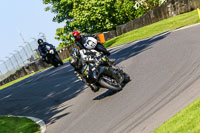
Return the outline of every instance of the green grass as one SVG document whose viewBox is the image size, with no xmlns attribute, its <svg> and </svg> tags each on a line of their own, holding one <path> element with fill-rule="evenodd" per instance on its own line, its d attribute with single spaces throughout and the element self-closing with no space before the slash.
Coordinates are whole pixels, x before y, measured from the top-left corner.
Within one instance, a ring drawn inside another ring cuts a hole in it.
<svg viewBox="0 0 200 133">
<path fill-rule="evenodd" d="M 175 29 L 190 25 L 192 24 L 199 23 L 200 21 L 197 10 L 195 10 L 188 13 L 183 14 L 167 19 L 163 20 L 147 26 L 134 30 L 131 31 L 122 35 L 116 37 L 110 40 L 105 42 L 104 45 L 107 47 L 112 47 L 127 43 L 138 40 L 153 36 L 164 32 L 167 31 L 175 30 Z"/>
<path fill-rule="evenodd" d="M 188 106 L 180 112 L 167 121 L 162 125 L 156 129 L 153 133 L 200 133 L 200 98 Z"/>
<path fill-rule="evenodd" d="M 72 58 L 70 57 L 69 57 L 65 59 L 64 58 L 63 62 L 66 62 Z"/>
<path fill-rule="evenodd" d="M 38 72 L 36 72 L 31 74 L 30 74 L 15 80 L 1 86 L 0 85 L 0 90 L 1 90 L 7 87 L 16 83 L 29 77 L 35 74 L 36 73 Z"/>
<path fill-rule="evenodd" d="M 36 124 L 36 123 L 29 119 L 25 118 L 12 117 L 4 116 L 0 116 L 0 133 L 39 133 L 40 131 L 40 126 Z"/>
</svg>

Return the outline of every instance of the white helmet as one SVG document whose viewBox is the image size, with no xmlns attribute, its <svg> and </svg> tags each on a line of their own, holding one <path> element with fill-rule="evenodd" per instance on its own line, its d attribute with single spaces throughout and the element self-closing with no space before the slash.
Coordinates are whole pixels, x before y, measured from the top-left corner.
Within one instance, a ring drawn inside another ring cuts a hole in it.
<svg viewBox="0 0 200 133">
<path fill-rule="evenodd" d="M 95 38 L 91 37 L 87 37 L 86 41 L 87 42 L 83 44 L 86 49 L 94 49 L 95 48 L 97 44 L 97 40 Z"/>
</svg>

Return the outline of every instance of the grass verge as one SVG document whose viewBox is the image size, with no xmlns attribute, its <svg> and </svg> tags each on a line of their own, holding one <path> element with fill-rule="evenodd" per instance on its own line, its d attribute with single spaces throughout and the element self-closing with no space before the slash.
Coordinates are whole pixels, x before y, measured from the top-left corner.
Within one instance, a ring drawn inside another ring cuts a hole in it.
<svg viewBox="0 0 200 133">
<path fill-rule="evenodd" d="M 164 124 L 159 127 L 155 130 L 154 129 L 153 133 L 200 133 L 200 114 L 199 116 L 200 110 L 200 98 L 185 108 L 170 119 L 168 121 L 164 122 Z"/>
<path fill-rule="evenodd" d="M 72 58 L 70 57 L 67 58 L 62 61 L 65 62 L 66 62 L 70 60 Z"/>
<path fill-rule="evenodd" d="M 0 116 L 0 133 L 39 133 L 40 131 L 40 126 L 36 124 L 36 123 L 29 119 L 25 118 L 12 117 L 4 116 Z"/>
<path fill-rule="evenodd" d="M 20 78 L 10 82 L 1 86 L 0 85 L 0 90 L 1 90 L 7 87 L 16 83 L 29 77 L 39 72 L 34 72 L 36 73 L 32 73 L 23 77 Z"/>
<path fill-rule="evenodd" d="M 147 26 L 145 26 L 141 28 L 134 30 L 131 31 L 122 35 L 116 37 L 110 40 L 105 42 L 104 45 L 104 46 L 108 47 L 112 47 L 127 43 L 138 40 L 146 38 L 162 33 L 166 31 L 170 31 L 173 30 L 186 26 L 197 23 L 199 23 L 200 21 L 197 10 L 195 10 L 184 14 L 178 15 L 174 17 L 163 20 Z"/>
</svg>

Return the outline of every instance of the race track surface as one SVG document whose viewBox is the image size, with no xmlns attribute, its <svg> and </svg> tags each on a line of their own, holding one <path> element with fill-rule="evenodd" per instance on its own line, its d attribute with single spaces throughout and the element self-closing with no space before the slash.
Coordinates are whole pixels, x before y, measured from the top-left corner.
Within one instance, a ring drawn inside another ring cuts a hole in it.
<svg viewBox="0 0 200 133">
<path fill-rule="evenodd" d="M 131 77 L 132 81 L 125 86 L 122 91 L 116 93 L 102 88 L 99 92 L 94 93 L 81 82 L 76 77 L 71 66 L 67 63 L 60 67 L 46 70 L 7 88 L 0 91 L 0 115 L 19 115 L 36 117 L 44 120 L 47 125 L 47 133 L 149 133 L 200 96 L 200 24 L 192 27 L 172 32 L 168 32 L 143 40 L 131 43 L 111 49 L 112 54 L 111 58 L 117 59 L 117 65 L 123 67 L 124 71 L 128 73 Z"/>
</svg>

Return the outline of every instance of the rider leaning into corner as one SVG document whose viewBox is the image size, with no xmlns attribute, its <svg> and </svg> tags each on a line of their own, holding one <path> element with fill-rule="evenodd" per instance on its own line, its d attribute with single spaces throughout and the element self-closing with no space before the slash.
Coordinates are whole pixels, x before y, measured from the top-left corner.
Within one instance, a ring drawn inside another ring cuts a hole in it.
<svg viewBox="0 0 200 133">
<path fill-rule="evenodd" d="M 99 60 L 95 60 L 94 56 L 98 57 L 98 56 L 102 55 L 100 53 L 95 50 L 89 50 L 83 49 L 79 51 L 77 48 L 73 48 L 72 51 L 72 56 L 73 54 L 71 61 L 70 59 L 70 63 L 74 68 L 74 72 L 79 79 L 83 82 L 89 87 L 90 87 L 93 92 L 96 92 L 100 89 L 92 84 L 88 84 L 83 74 L 82 73 L 82 68 L 86 65 L 88 64 L 85 62 L 95 63 L 100 64 L 104 62 L 102 59 L 102 58 L 97 59 Z"/>
<path fill-rule="evenodd" d="M 92 55 L 96 54 L 96 52 L 92 52 L 91 49 L 87 49 L 84 45 L 86 43 L 87 37 L 92 37 L 96 39 L 97 41 L 97 37 L 94 35 L 89 34 L 83 35 L 79 35 L 81 34 L 77 31 L 74 31 L 73 34 L 74 39 L 75 37 L 75 41 L 78 47 L 80 48 L 81 52 L 85 52 L 81 54 L 86 56 L 83 57 L 88 61 L 90 61 L 87 59 L 91 59 L 92 62 L 91 54 Z M 75 59 L 70 60 L 70 64 L 76 69 L 74 71 L 78 78 L 84 82 L 86 84 L 92 89 L 92 91 L 96 92 L 100 89 L 98 88 L 96 88 L 91 85 L 87 84 L 86 79 L 85 81 L 83 74 L 82 76 L 81 69 L 83 64 L 82 61 L 78 60 L 80 59 L 80 54 L 78 50 L 79 49 L 73 49 L 74 50 L 71 52 L 75 52 L 78 58 L 73 58 Z M 97 51 L 97 53 L 100 52 L 107 56 L 111 55 L 110 54 L 109 50 L 108 52 L 107 50 L 101 43 L 97 42 L 97 44 L 95 48 L 93 49 Z M 112 65 L 115 61 L 115 59 L 108 58 L 108 61 L 112 63 Z"/>
<path fill-rule="evenodd" d="M 55 49 L 55 47 L 53 45 L 43 41 L 42 39 L 38 39 L 38 45 L 39 43 L 38 50 L 39 52 L 42 57 L 42 60 L 48 64 L 49 64 L 49 62 L 47 58 L 46 59 L 47 53 L 46 46 L 48 46 L 53 49 Z"/>
<path fill-rule="evenodd" d="M 75 37 L 75 41 L 77 45 L 80 49 L 88 49 L 84 47 L 84 44 L 86 40 L 86 37 L 92 37 L 96 39 L 98 38 L 96 36 L 91 34 L 81 35 L 78 31 L 74 31 L 73 34 L 74 39 Z M 98 50 L 96 51 L 101 52 L 105 55 L 109 56 L 110 54 L 109 50 L 108 52 L 107 49 L 99 42 L 97 42 L 97 44 L 95 48 L 95 50 Z"/>
<path fill-rule="evenodd" d="M 120 82 L 127 83 L 131 80 L 130 79 L 129 75 L 123 72 L 123 70 L 113 64 L 111 63 L 113 62 L 109 62 L 109 58 L 105 55 L 102 54 L 102 53 L 95 50 L 94 49 L 90 50 L 83 49 L 81 50 L 76 49 L 78 48 L 73 48 L 72 51 L 72 57 L 69 62 L 74 68 L 74 72 L 78 78 L 82 81 L 89 87 L 90 87 L 93 92 L 97 92 L 100 89 L 98 85 L 95 84 L 96 81 L 98 81 L 98 75 L 96 70 L 98 66 L 105 66 L 103 71 L 107 72 L 111 74 L 112 72 L 112 76 L 118 83 Z M 89 75 L 85 74 L 84 75 L 85 71 L 88 71 L 88 69 L 91 73 Z M 88 82 L 88 80 L 93 81 L 95 82 Z M 94 65 L 89 65 L 90 63 Z M 123 74 L 123 76 L 119 76 L 122 74 Z M 118 74 L 121 73 L 120 75 Z"/>
</svg>

